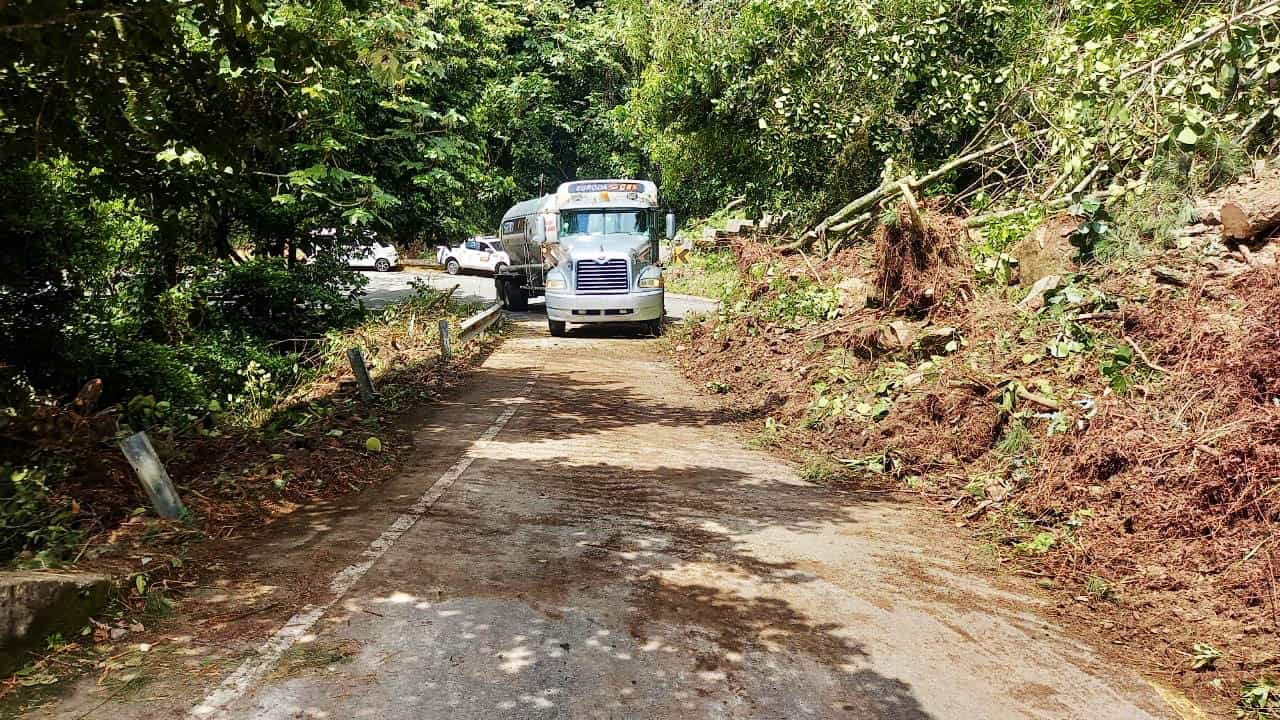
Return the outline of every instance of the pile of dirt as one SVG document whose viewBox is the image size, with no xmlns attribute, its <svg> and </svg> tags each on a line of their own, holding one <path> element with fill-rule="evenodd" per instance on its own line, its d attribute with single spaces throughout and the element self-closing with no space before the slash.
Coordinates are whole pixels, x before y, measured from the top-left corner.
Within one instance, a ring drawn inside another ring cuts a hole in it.
<svg viewBox="0 0 1280 720">
<path fill-rule="evenodd" d="M 1060 577 L 1096 577 L 1151 611 L 1134 620 L 1142 628 L 1167 627 L 1173 616 L 1202 623 L 1189 630 L 1201 640 L 1221 644 L 1228 657 L 1218 665 L 1247 675 L 1280 661 L 1280 649 L 1274 642 L 1280 627 L 1280 395 L 1280 268 L 1270 268 L 1241 275 L 1233 285 L 1233 295 L 1214 302 L 1194 290 L 1182 296 L 1165 294 L 1153 297 L 1126 318 L 1125 331 L 1166 372 L 1141 393 L 1103 399 L 1085 432 L 1058 436 L 1047 443 L 1023 502 L 1033 512 L 1060 519 L 1087 507 L 1095 516 L 1077 532 L 1078 552 L 1055 554 L 1046 558 Z M 1188 648 L 1188 638 L 1165 630 L 1156 633 Z"/>
<path fill-rule="evenodd" d="M 962 219 L 935 211 L 923 213 L 919 230 L 904 204 L 897 225 L 878 230 L 875 244 L 848 247 L 817 268 L 801 256 L 780 254 L 775 248 L 750 240 L 737 241 L 734 250 L 750 302 L 772 302 L 777 288 L 758 272 L 767 263 L 774 272 L 810 277 L 817 272 L 839 289 L 853 281 L 870 290 L 866 300 L 842 306 L 835 318 L 800 327 L 765 324 L 751 314 L 715 319 L 691 327 L 674 343 L 675 359 L 685 373 L 722 397 L 722 403 L 737 419 L 756 421 L 769 416 L 788 428 L 804 428 L 805 432 L 789 432 L 785 442 L 797 459 L 821 455 L 845 458 L 886 457 L 897 475 L 921 475 L 962 465 L 989 454 L 999 437 L 1004 419 L 985 386 L 909 377 L 885 417 L 874 424 L 836 416 L 815 424 L 810 403 L 814 383 L 825 383 L 831 352 L 843 350 L 843 372 L 851 376 L 869 376 L 879 364 L 896 360 L 917 363 L 944 349 L 944 345 L 997 314 L 972 312 L 973 267 L 962 244 L 965 233 Z"/>
<path fill-rule="evenodd" d="M 1004 420 L 995 403 L 978 388 L 954 388 L 945 390 L 933 389 L 902 399 L 895 403 L 889 414 L 870 431 L 869 446 L 891 454 L 898 467 L 899 474 L 921 475 L 932 472 L 949 470 L 962 463 L 973 463 L 989 453 L 1000 437 Z"/>
</svg>

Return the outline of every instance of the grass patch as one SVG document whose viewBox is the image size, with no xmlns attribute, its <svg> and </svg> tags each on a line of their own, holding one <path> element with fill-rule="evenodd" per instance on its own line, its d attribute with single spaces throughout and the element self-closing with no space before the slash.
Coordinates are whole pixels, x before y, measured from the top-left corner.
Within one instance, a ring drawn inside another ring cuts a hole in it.
<svg viewBox="0 0 1280 720">
<path fill-rule="evenodd" d="M 739 283 L 738 269 L 732 252 L 727 250 L 691 253 L 687 262 L 669 265 L 665 271 L 665 287 L 669 292 L 721 299 L 732 293 Z"/>
<path fill-rule="evenodd" d="M 829 456 L 823 455 L 810 455 L 802 465 L 799 471 L 800 477 L 806 481 L 818 484 L 827 484 L 847 478 L 849 473 L 846 467 Z"/>
</svg>

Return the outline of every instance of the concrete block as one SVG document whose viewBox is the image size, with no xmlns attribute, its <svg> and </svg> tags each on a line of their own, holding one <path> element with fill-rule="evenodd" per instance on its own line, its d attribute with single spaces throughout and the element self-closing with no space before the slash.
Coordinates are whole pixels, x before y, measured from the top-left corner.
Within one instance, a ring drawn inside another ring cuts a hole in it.
<svg viewBox="0 0 1280 720">
<path fill-rule="evenodd" d="M 102 611 L 109 601 L 113 581 L 108 576 L 92 573 L 8 571 L 0 573 L 0 676 L 8 675 L 30 660 L 28 652 L 41 649 L 48 635 L 57 632 L 69 640 L 75 637 L 92 616 Z"/>
</svg>

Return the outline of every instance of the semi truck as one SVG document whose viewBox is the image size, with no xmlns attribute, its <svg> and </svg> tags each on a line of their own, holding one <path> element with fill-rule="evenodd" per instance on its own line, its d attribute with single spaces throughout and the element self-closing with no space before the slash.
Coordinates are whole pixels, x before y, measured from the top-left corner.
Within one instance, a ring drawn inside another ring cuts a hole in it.
<svg viewBox="0 0 1280 720">
<path fill-rule="evenodd" d="M 516 204 L 503 215 L 498 236 L 511 261 L 494 279 L 498 298 L 508 310 L 526 310 L 530 297 L 544 297 L 550 334 L 563 337 L 570 323 L 636 323 L 655 336 L 660 334 L 665 311 L 662 269 L 658 264 L 660 236 L 673 237 L 676 219 L 669 213 L 659 218 L 657 185 L 649 181 L 614 179 L 577 181 L 561 184 L 554 193 Z"/>
</svg>

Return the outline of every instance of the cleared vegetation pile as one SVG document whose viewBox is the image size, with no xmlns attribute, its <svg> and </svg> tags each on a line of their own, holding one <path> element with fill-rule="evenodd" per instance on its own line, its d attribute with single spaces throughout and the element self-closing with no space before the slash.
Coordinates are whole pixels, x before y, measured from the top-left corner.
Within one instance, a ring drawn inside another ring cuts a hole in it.
<svg viewBox="0 0 1280 720">
<path fill-rule="evenodd" d="M 1064 276 L 1040 297 L 984 280 L 969 261 L 974 242 L 955 240 L 959 219 L 926 217 L 923 232 L 901 226 L 880 229 L 876 243 L 845 251 L 819 270 L 804 259 L 752 244 L 737 249 L 747 267 L 726 311 L 676 340 L 685 369 L 738 410 L 761 444 L 791 449 L 814 481 L 889 481 L 906 491 L 919 492 L 957 515 L 1001 563 L 1019 571 L 1052 578 L 1069 598 L 1063 612 L 1126 645 L 1153 651 L 1139 660 L 1150 669 L 1230 706 L 1242 686 L 1262 678 L 1276 664 L 1280 507 L 1280 267 L 1268 264 L 1280 243 L 1262 245 L 1260 266 L 1218 270 L 1184 249 L 1087 266 Z M 905 251 L 882 252 L 892 243 L 908 248 L 923 238 L 966 248 L 949 262 L 928 263 L 913 283 L 882 283 L 886 256 L 899 268 Z M 1192 669 L 1197 644 L 1223 654 L 1208 669 Z"/>
</svg>

